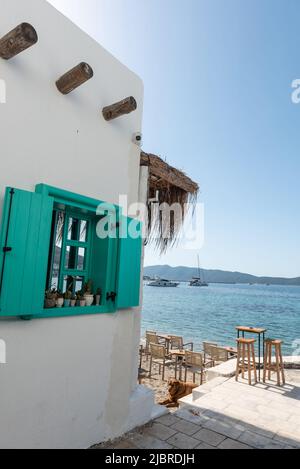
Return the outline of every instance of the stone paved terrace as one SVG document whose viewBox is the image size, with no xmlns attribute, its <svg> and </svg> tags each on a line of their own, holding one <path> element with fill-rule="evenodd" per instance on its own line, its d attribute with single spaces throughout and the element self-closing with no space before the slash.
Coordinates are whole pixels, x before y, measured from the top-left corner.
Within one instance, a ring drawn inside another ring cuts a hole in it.
<svg viewBox="0 0 300 469">
<path fill-rule="evenodd" d="M 102 445 L 95 448 L 124 449 L 252 449 L 289 449 L 300 448 L 300 371 L 286 371 L 287 384 L 283 387 L 277 387 L 274 381 L 250 387 L 245 380 L 237 383 L 231 378 L 217 378 L 216 382 L 204 387 L 202 395 L 196 393 L 194 402 L 191 396 L 183 400 L 182 407 L 174 413 L 161 417 L 142 428 L 136 430 L 126 435 L 122 439 Z"/>
</svg>

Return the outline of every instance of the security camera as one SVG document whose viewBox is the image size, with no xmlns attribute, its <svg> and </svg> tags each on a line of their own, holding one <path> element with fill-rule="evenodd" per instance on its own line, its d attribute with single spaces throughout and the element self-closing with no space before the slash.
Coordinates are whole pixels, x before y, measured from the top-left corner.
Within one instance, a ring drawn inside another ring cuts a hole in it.
<svg viewBox="0 0 300 469">
<path fill-rule="evenodd" d="M 133 143 L 134 143 L 139 146 L 142 146 L 142 141 L 143 137 L 141 133 L 135 133 L 133 136 Z"/>
</svg>

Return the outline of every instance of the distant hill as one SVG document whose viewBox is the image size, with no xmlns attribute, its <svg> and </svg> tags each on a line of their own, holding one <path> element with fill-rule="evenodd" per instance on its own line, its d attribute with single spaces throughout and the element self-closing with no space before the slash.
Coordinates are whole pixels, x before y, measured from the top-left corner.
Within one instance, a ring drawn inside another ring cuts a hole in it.
<svg viewBox="0 0 300 469">
<path fill-rule="evenodd" d="M 296 278 L 259 277 L 248 274 L 237 272 L 233 272 L 217 270 L 208 270 L 202 269 L 201 271 L 205 281 L 209 283 L 226 283 L 230 284 L 234 283 L 241 284 L 259 284 L 282 285 L 300 286 L 300 277 Z M 155 277 L 156 276 L 167 279 L 177 281 L 185 282 L 189 281 L 194 277 L 198 276 L 198 268 L 180 267 L 171 267 L 167 265 L 159 265 L 153 266 L 145 267 L 144 272 L 145 276 Z"/>
</svg>

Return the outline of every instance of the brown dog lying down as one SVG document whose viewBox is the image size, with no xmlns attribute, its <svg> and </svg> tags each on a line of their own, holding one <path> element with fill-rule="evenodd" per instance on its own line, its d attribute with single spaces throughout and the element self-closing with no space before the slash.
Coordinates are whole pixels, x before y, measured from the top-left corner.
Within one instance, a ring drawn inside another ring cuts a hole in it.
<svg viewBox="0 0 300 469">
<path fill-rule="evenodd" d="M 178 400 L 188 395 L 192 394 L 193 389 L 194 389 L 199 386 L 198 385 L 191 383 L 187 383 L 173 379 L 172 379 L 168 381 L 169 388 L 169 392 L 168 399 L 160 403 L 160 405 L 163 405 L 169 408 L 174 407 L 179 407 Z"/>
</svg>

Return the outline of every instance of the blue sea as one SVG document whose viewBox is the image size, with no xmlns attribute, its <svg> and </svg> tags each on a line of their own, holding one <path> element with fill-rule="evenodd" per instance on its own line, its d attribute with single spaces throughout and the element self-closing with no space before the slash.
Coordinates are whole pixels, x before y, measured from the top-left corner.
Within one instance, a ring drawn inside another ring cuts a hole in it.
<svg viewBox="0 0 300 469">
<path fill-rule="evenodd" d="M 212 284 L 206 288 L 189 287 L 188 284 L 182 284 L 177 288 L 156 288 L 144 285 L 144 302 L 142 318 L 142 328 L 143 336 L 146 330 L 152 330 L 164 333 L 183 336 L 188 343 L 191 339 L 195 344 L 195 349 L 201 349 L 202 341 L 213 341 L 225 346 L 234 346 L 236 338 L 235 326 L 246 326 L 267 328 L 267 337 L 279 338 L 284 341 L 283 351 L 285 355 L 300 355 L 300 287 L 279 286 L 237 285 L 228 285 Z"/>
</svg>

